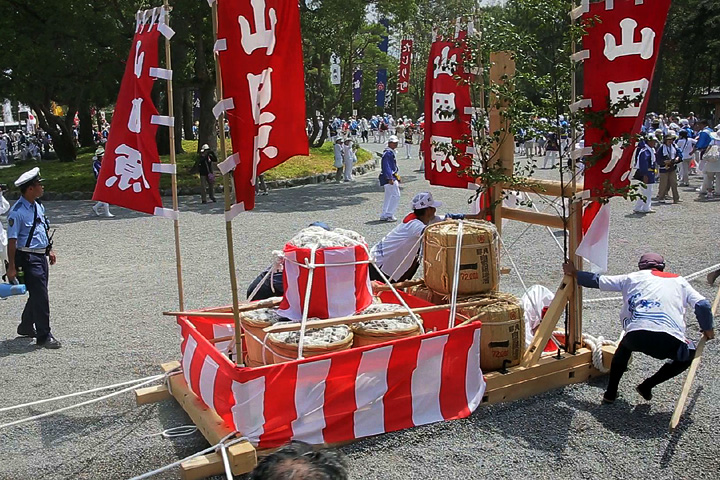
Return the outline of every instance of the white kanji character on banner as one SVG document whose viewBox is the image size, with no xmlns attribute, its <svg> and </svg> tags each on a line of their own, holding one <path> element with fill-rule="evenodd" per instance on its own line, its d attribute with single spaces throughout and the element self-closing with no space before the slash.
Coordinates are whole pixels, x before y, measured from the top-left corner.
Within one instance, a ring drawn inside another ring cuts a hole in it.
<svg viewBox="0 0 720 480">
<path fill-rule="evenodd" d="M 433 93 L 432 102 L 433 102 L 432 119 L 433 123 L 440 122 L 449 122 L 455 120 L 455 113 L 456 109 L 455 100 L 455 93 L 451 93 L 447 94 L 443 93 Z"/>
<path fill-rule="evenodd" d="M 643 78 L 639 80 L 615 83 L 616 82 L 607 82 L 611 104 L 615 104 L 624 98 L 634 99 L 639 96 L 645 97 L 649 84 L 647 79 Z M 616 113 L 615 117 L 635 117 L 640 114 L 642 99 L 621 110 Z"/>
<path fill-rule="evenodd" d="M 246 54 L 251 54 L 255 49 L 262 48 L 267 48 L 266 55 L 272 55 L 276 41 L 275 34 L 275 29 L 277 22 L 276 10 L 272 8 L 267 12 L 270 20 L 270 28 L 268 29 L 266 25 L 266 8 L 265 0 L 249 0 L 253 9 L 253 18 L 255 26 L 255 33 L 252 33 L 251 27 L 249 22 L 244 16 L 239 16 L 238 20 L 241 32 L 241 42 Z"/>
<path fill-rule="evenodd" d="M 268 68 L 258 75 L 251 74 L 247 74 L 253 116 L 255 124 L 259 126 L 258 133 L 254 138 L 253 167 L 253 173 L 251 181 L 252 185 L 255 185 L 257 174 L 257 168 L 259 164 L 261 153 L 270 158 L 274 158 L 278 153 L 277 147 L 269 145 L 269 139 L 272 128 L 271 124 L 276 118 L 273 112 L 263 111 L 268 105 L 272 98 L 272 83 L 271 78 L 272 68 Z"/>
<path fill-rule="evenodd" d="M 139 79 L 141 77 L 143 66 L 145 53 L 140 51 L 142 43 L 143 42 L 139 41 L 136 44 L 135 49 L 134 72 L 135 76 Z"/>
<path fill-rule="evenodd" d="M 604 39 L 605 45 L 603 53 L 608 60 L 613 61 L 620 56 L 639 55 L 644 60 L 652 58 L 654 51 L 654 46 L 655 32 L 650 28 L 646 27 L 641 30 L 641 42 L 634 42 L 635 31 L 638 25 L 634 19 L 630 18 L 626 18 L 620 21 L 621 33 L 621 43 L 617 44 L 616 37 L 609 33 L 605 34 Z"/>
<path fill-rule="evenodd" d="M 460 167 L 451 152 L 452 146 L 452 138 L 444 136 L 437 136 L 433 135 L 430 139 L 432 151 L 431 153 L 432 167 L 438 172 L 449 172 Z"/>
<path fill-rule="evenodd" d="M 144 175 L 142 163 L 142 156 L 139 151 L 125 144 L 121 144 L 115 150 L 116 157 L 115 160 L 115 170 L 114 175 L 109 177 L 106 181 L 106 187 L 112 187 L 117 183 L 120 190 L 124 191 L 131 187 L 135 193 L 141 192 L 143 187 L 149 189 L 150 187 Z"/>
<path fill-rule="evenodd" d="M 624 151 L 624 147 L 619 144 L 614 144 L 612 148 L 611 158 L 607 165 L 603 168 L 602 173 L 607 174 L 612 172 L 617 166 L 620 160 L 622 159 Z M 625 181 L 629 177 L 630 169 L 628 168 L 626 172 L 621 176 L 621 181 Z"/>
<path fill-rule="evenodd" d="M 144 98 L 137 98 L 132 100 L 132 107 L 130 115 L 128 121 L 128 130 L 136 134 L 141 132 L 142 125 L 141 122 L 141 106 Z"/>
<path fill-rule="evenodd" d="M 446 45 L 441 51 L 441 55 L 435 57 L 433 61 L 434 66 L 433 71 L 433 77 L 437 79 L 439 75 L 446 74 L 452 76 L 457 68 L 457 55 L 455 54 L 448 58 L 450 49 L 450 47 Z"/>
</svg>

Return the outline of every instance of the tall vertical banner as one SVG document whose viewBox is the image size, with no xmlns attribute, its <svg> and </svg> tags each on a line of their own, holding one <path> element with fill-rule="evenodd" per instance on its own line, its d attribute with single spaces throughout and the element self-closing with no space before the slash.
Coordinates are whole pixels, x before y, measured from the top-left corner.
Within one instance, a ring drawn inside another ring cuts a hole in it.
<svg viewBox="0 0 720 480">
<path fill-rule="evenodd" d="M 93 197 L 95 200 L 158 216 L 172 216 L 173 211 L 162 208 L 162 201 L 159 188 L 161 172 L 173 173 L 160 162 L 156 140 L 157 125 L 173 128 L 174 122 L 172 117 L 160 116 L 151 98 L 151 92 L 156 78 L 167 78 L 172 72 L 159 68 L 158 40 L 161 34 L 169 38 L 175 33 L 167 26 L 164 7 L 158 7 L 137 13 L 136 28 L 115 108 L 108 140 L 105 146 L 105 153 Z"/>
<path fill-rule="evenodd" d="M 471 185 L 475 187 L 474 179 L 464 171 L 472 166 L 472 149 L 471 122 L 472 108 L 469 85 L 459 83 L 455 76 L 464 74 L 463 62 L 465 45 L 463 41 L 458 47 L 454 41 L 435 41 L 431 46 L 426 78 L 425 109 L 425 131 L 422 147 L 425 157 L 425 177 L 431 184 L 464 189 Z"/>
<path fill-rule="evenodd" d="M 385 108 L 387 87 L 387 69 L 378 69 L 376 83 L 376 107 Z M 387 54 L 389 45 L 389 37 L 387 31 L 389 27 L 389 19 L 383 18 L 378 22 L 386 28 L 386 33 L 381 38 L 381 42 L 377 45 L 380 51 Z"/>
<path fill-rule="evenodd" d="M 330 60 L 330 68 L 331 84 L 336 85 L 341 85 L 341 73 L 340 58 L 336 53 L 332 53 Z"/>
<path fill-rule="evenodd" d="M 397 93 L 408 93 L 409 89 L 410 74 L 412 53 L 413 41 L 409 39 L 401 40 L 401 51 L 398 70 L 398 80 Z"/>
<path fill-rule="evenodd" d="M 362 69 L 357 69 L 353 74 L 353 102 L 358 103 L 361 101 L 362 74 Z"/>
<path fill-rule="evenodd" d="M 219 54 L 224 98 L 220 100 L 213 110 L 217 118 L 224 111 L 229 119 L 233 154 L 218 165 L 223 175 L 233 169 L 236 202 L 226 216 L 230 220 L 241 211 L 254 209 L 255 197 L 254 188 L 257 176 L 296 155 L 309 155 L 305 121 L 305 90 L 298 3 L 294 0 L 217 0 L 218 28 L 215 49 Z"/>
<path fill-rule="evenodd" d="M 611 150 L 606 146 L 611 137 L 618 137 L 624 134 L 636 135 L 640 132 L 647 106 L 649 94 L 664 28 L 671 0 L 619 0 L 591 3 L 587 0 L 576 10 L 582 13 L 583 21 L 592 22 L 582 42 L 584 50 L 576 54 L 578 59 L 584 59 L 584 79 L 583 98 L 571 108 L 587 108 L 591 111 L 602 111 L 609 107 L 608 101 L 615 103 L 626 97 L 632 99 L 642 96 L 642 100 L 632 104 L 605 120 L 604 125 L 586 124 L 585 137 L 585 146 L 593 149 L 593 165 L 585 170 L 584 186 L 592 197 L 614 195 L 616 190 L 628 186 L 634 144 L 626 148 L 615 146 Z"/>
</svg>

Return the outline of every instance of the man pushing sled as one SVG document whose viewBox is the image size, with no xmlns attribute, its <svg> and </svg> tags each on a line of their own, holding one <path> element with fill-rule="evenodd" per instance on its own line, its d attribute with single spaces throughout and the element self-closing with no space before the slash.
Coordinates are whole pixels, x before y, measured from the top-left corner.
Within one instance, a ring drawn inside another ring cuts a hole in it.
<svg viewBox="0 0 720 480">
<path fill-rule="evenodd" d="M 566 274 L 576 276 L 579 286 L 623 293 L 623 308 L 620 315 L 623 325 L 624 335 L 617 348 L 612 361 L 608 386 L 603 398 L 603 403 L 612 403 L 617 399 L 619 381 L 626 370 L 632 353 L 637 351 L 661 360 L 669 360 L 653 375 L 637 386 L 636 390 L 646 400 L 652 400 L 652 389 L 659 384 L 685 371 L 691 364 L 696 352 L 694 345 L 685 338 L 685 306 L 692 306 L 704 336 L 709 340 L 714 338 L 713 317 L 710 302 L 701 295 L 681 276 L 664 271 L 665 262 L 661 254 L 647 253 L 640 258 L 638 265 L 639 271 L 624 275 L 610 276 L 575 270 L 573 263 L 565 263 L 563 267 Z"/>
</svg>

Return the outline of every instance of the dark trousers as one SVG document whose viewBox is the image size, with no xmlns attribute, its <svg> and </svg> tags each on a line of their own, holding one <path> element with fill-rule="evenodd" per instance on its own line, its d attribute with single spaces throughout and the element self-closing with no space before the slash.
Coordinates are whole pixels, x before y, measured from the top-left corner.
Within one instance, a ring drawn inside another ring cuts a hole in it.
<svg viewBox="0 0 720 480">
<path fill-rule="evenodd" d="M 24 280 L 29 296 L 21 318 L 21 330 L 29 331 L 34 327 L 37 333 L 37 338 L 41 343 L 50 333 L 50 312 L 48 290 L 48 272 L 49 268 L 47 257 L 43 254 L 16 251 L 16 268 L 22 268 L 24 275 Z"/>
<path fill-rule="evenodd" d="M 389 278 L 388 274 L 385 275 L 390 279 L 391 283 L 396 283 L 406 281 L 411 279 L 415 274 L 419 268 L 419 261 L 417 257 L 413 262 L 408 270 L 397 279 Z M 383 279 L 376 266 L 371 264 L 370 267 L 369 272 L 370 280 L 375 281 L 383 282 Z"/>
<path fill-rule="evenodd" d="M 673 361 L 666 363 L 653 375 L 644 381 L 642 385 L 648 390 L 665 381 L 676 376 L 686 370 L 690 365 L 695 353 L 694 349 L 689 349 L 686 343 L 666 333 L 640 330 L 631 332 L 625 335 L 618 346 L 612 361 L 609 382 L 605 396 L 609 398 L 616 398 L 619 383 L 622 376 L 625 372 L 632 353 L 639 352 L 660 360 L 668 359 Z"/>
</svg>

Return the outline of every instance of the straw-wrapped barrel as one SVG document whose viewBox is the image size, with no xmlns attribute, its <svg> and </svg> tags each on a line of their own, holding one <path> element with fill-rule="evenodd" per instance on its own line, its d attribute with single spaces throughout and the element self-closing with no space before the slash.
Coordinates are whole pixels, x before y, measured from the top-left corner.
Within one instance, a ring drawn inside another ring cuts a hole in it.
<svg viewBox="0 0 720 480">
<path fill-rule="evenodd" d="M 459 308 L 459 312 L 469 317 L 478 319 L 482 322 L 480 354 L 480 363 L 483 371 L 491 371 L 518 365 L 525 351 L 525 333 L 524 311 L 518 298 L 510 294 L 502 293 L 492 293 L 477 296 L 458 298 L 458 302 L 464 302 L 483 299 L 495 300 L 491 304 L 475 307 Z"/>
<path fill-rule="evenodd" d="M 499 239 L 496 227 L 492 223 L 480 220 L 467 220 L 463 222 L 458 283 L 458 295 L 470 295 L 495 291 L 499 285 Z M 428 226 L 424 234 L 424 278 L 426 286 L 439 294 L 451 294 L 456 264 L 456 250 L 459 222 L 455 220 L 448 220 Z"/>
</svg>

